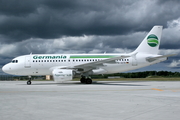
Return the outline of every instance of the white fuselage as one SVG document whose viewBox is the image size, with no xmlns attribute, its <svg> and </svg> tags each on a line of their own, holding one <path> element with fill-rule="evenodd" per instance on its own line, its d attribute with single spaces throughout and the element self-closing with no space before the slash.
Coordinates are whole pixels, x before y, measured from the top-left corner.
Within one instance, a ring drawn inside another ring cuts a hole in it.
<svg viewBox="0 0 180 120">
<path fill-rule="evenodd" d="M 146 36 L 140 44 L 135 50 L 134 52 L 127 54 L 71 54 L 33 54 L 21 56 L 14 58 L 11 63 L 6 64 L 2 69 L 4 72 L 15 75 L 20 75 L 29 76 L 27 83 L 29 86 L 31 83 L 31 78 L 30 76 L 39 75 L 53 75 L 54 80 L 57 82 L 65 81 L 67 80 L 71 80 L 76 76 L 81 76 L 81 80 L 80 78 L 81 83 L 91 84 L 92 80 L 89 76 L 89 75 L 96 74 L 105 74 L 118 73 L 136 69 L 140 68 L 161 62 L 161 61 L 165 61 L 169 56 L 173 56 L 172 54 L 170 55 L 158 55 L 159 48 L 161 37 L 162 30 L 163 26 L 154 26 L 151 30 Z"/>
<path fill-rule="evenodd" d="M 4 72 L 15 75 L 52 75 L 52 70 L 55 68 L 59 68 L 66 67 L 74 69 L 73 67 L 77 65 L 80 65 L 85 64 L 90 62 L 94 62 L 110 58 L 116 56 L 118 56 L 123 55 L 121 54 L 29 54 L 31 55 L 26 55 L 17 57 L 12 60 L 12 62 L 7 64 L 2 68 Z M 152 56 L 156 57 L 161 55 L 155 55 L 139 53 L 134 57 L 130 57 L 122 59 L 116 60 L 114 61 L 116 62 L 108 63 L 103 63 L 103 66 L 97 66 L 97 68 L 92 70 L 90 74 L 106 74 L 123 72 L 136 69 L 160 62 L 166 60 L 166 58 L 163 58 L 152 62 L 148 62 L 146 59 L 147 57 Z M 128 55 L 130 54 L 122 54 L 124 55 Z"/>
</svg>

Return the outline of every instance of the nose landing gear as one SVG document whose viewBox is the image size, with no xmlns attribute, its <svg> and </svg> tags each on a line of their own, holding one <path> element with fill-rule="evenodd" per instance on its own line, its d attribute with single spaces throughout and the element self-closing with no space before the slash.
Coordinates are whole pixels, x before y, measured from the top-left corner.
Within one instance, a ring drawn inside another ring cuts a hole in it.
<svg viewBox="0 0 180 120">
<path fill-rule="evenodd" d="M 31 76 L 29 76 L 29 80 L 27 81 L 27 85 L 31 85 Z"/>
<path fill-rule="evenodd" d="M 31 81 L 29 79 L 27 82 L 27 85 L 31 85 Z"/>
</svg>

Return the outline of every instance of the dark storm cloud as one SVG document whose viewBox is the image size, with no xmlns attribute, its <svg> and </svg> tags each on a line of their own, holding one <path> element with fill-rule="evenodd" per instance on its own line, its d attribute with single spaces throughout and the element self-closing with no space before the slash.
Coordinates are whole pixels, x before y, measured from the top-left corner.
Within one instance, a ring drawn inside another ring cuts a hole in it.
<svg viewBox="0 0 180 120">
<path fill-rule="evenodd" d="M 0 59 L 1 61 L 0 66 L 8 62 L 13 58 L 20 55 L 35 53 L 39 54 L 42 53 L 84 53 L 101 53 L 105 52 L 110 53 L 119 53 L 130 52 L 136 49 L 136 48 L 154 25 L 163 25 L 164 27 L 160 48 L 162 49 L 160 54 L 168 54 L 177 53 L 177 57 L 170 57 L 169 61 L 163 62 L 166 64 L 179 62 L 180 54 L 179 49 L 180 35 L 179 33 L 180 29 L 180 0 L 102 0 L 0 0 Z"/>
<path fill-rule="evenodd" d="M 39 3 L 42 0 L 0 0 L 0 14 L 16 16 L 20 16 L 27 15 L 27 14 L 35 12 L 36 8 L 37 8 Z"/>
<path fill-rule="evenodd" d="M 31 38 L 56 38 L 64 36 L 77 36 L 85 34 L 88 35 L 114 35 L 129 34 L 136 31 L 147 31 L 156 24 L 160 24 L 166 26 L 167 21 L 176 18 L 180 15 L 179 10 L 180 8 L 176 1 L 146 1 L 141 0 L 134 2 L 135 1 L 119 0 L 110 1 L 108 0 L 64 0 L 0 0 L 0 19 L 0 34 L 4 39 L 0 42 L 9 42 L 20 41 Z"/>
</svg>

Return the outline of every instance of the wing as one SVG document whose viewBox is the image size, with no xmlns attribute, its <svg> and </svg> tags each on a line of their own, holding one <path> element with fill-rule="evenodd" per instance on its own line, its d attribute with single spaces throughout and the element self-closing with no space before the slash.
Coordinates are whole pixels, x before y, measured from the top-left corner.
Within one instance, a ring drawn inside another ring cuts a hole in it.
<svg viewBox="0 0 180 120">
<path fill-rule="evenodd" d="M 122 55 L 120 56 L 119 56 L 111 58 L 106 59 L 93 62 L 86 63 L 79 65 L 73 66 L 74 69 L 83 69 L 83 72 L 85 72 L 96 68 L 100 66 L 103 66 L 104 63 L 115 63 L 115 60 L 117 60 L 130 57 L 129 55 Z"/>
<path fill-rule="evenodd" d="M 164 55 L 156 57 L 149 57 L 145 59 L 149 62 L 152 62 L 162 58 L 169 58 L 167 57 L 178 55 L 176 54 L 170 54 L 168 55 Z"/>
</svg>

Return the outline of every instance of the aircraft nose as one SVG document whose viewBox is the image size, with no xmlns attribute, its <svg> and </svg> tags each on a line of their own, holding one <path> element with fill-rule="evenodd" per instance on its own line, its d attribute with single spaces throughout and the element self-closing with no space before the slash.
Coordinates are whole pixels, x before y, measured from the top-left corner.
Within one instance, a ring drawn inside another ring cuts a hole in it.
<svg viewBox="0 0 180 120">
<path fill-rule="evenodd" d="M 2 67 L 2 71 L 6 73 L 11 69 L 12 68 L 10 68 L 6 65 L 5 65 Z"/>
</svg>

